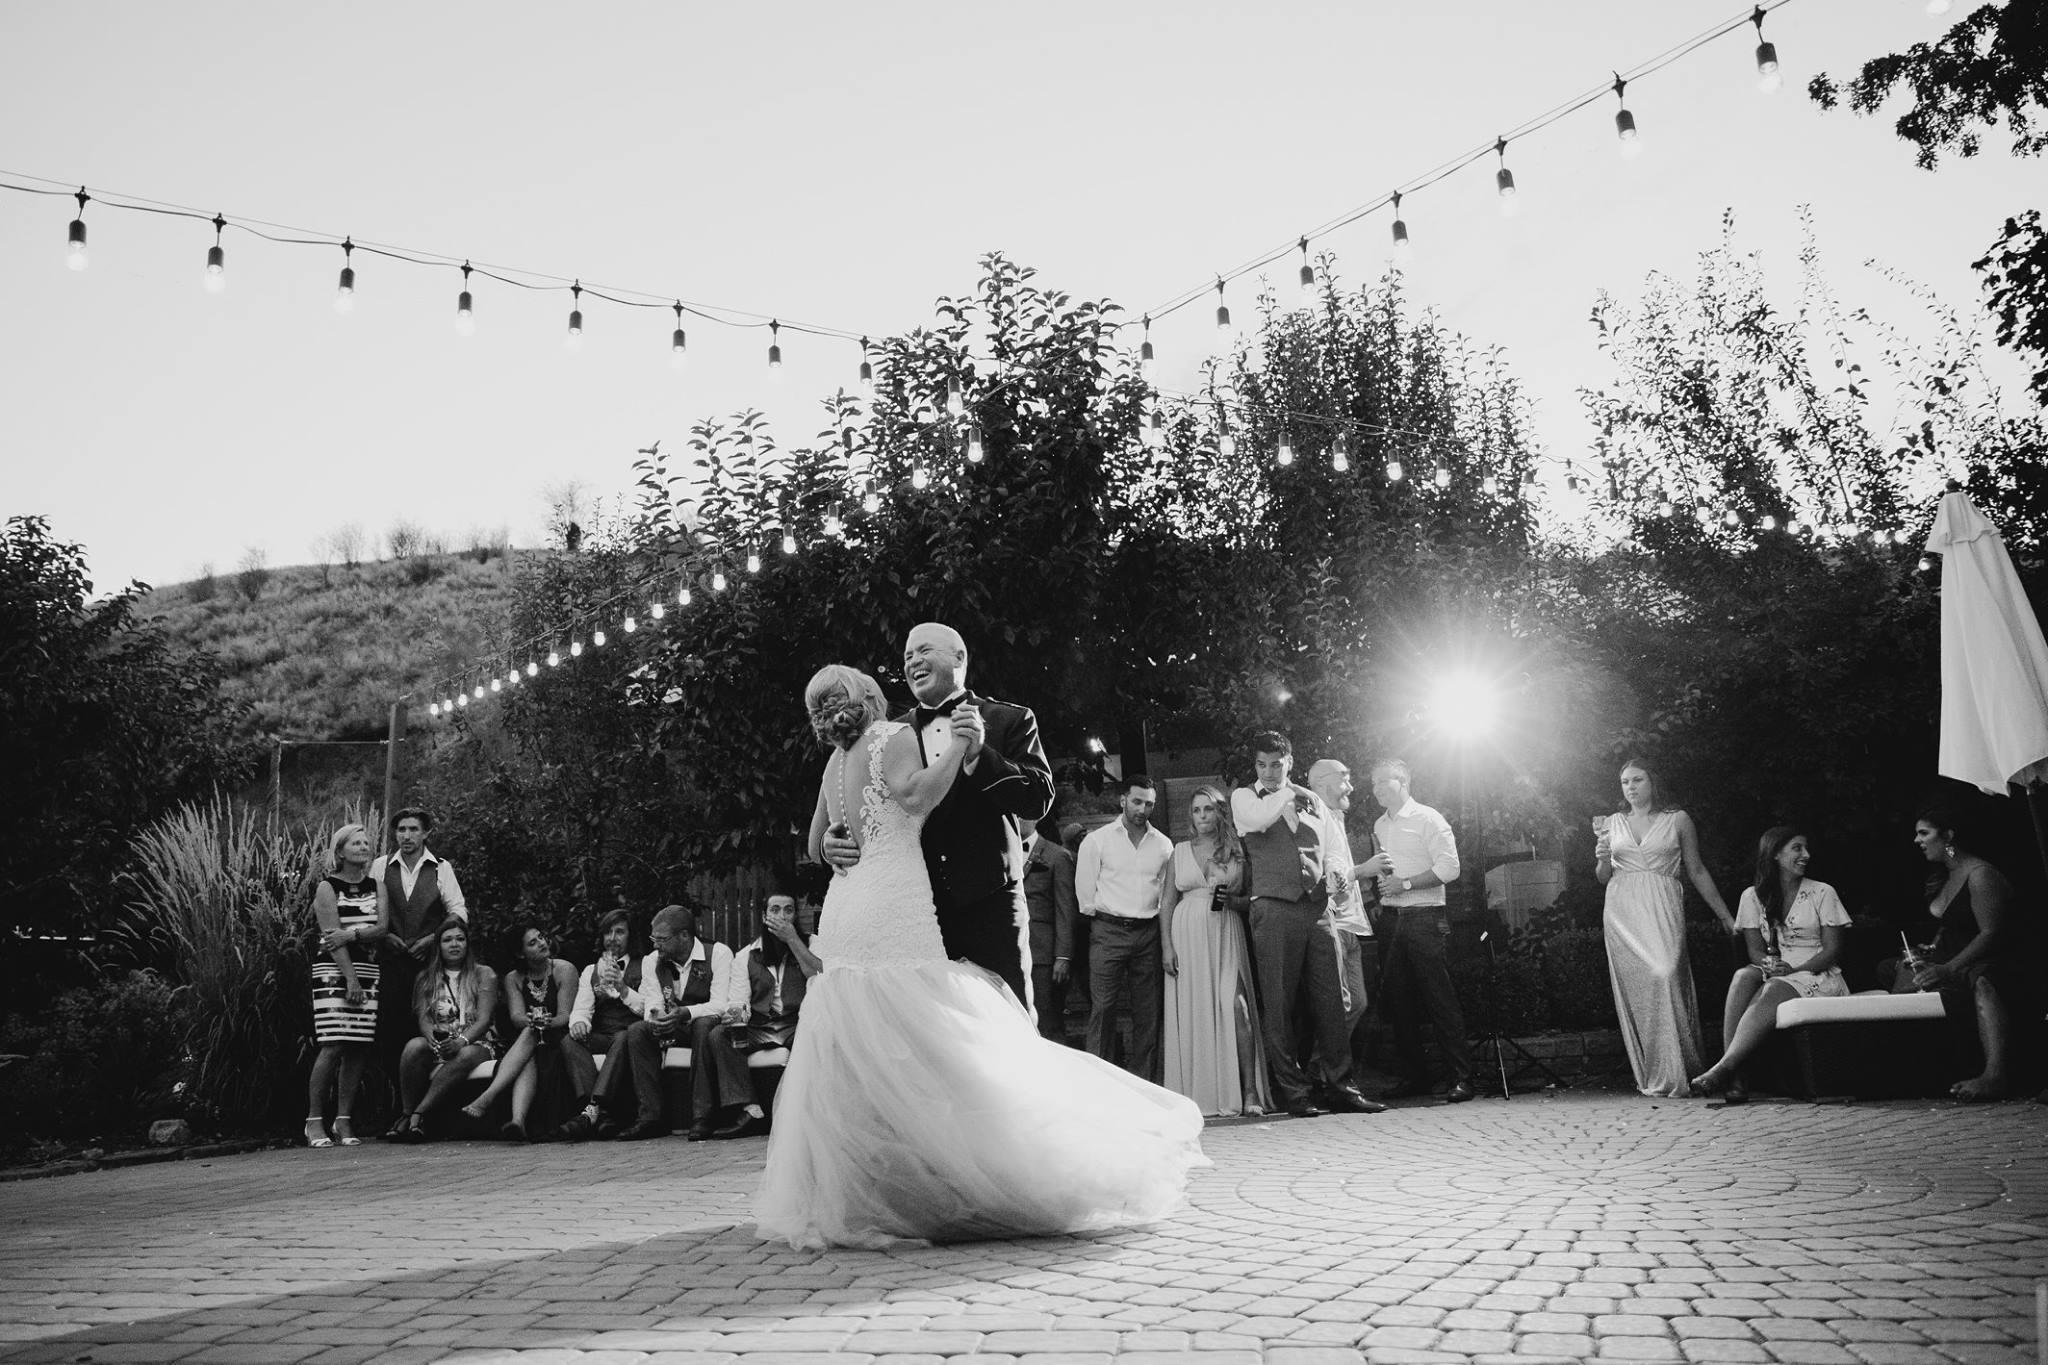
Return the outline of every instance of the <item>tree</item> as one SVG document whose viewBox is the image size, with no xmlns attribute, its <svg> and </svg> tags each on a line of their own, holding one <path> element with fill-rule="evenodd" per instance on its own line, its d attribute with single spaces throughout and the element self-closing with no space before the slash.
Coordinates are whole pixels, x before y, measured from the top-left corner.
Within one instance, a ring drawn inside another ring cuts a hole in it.
<svg viewBox="0 0 2048 1365">
<path fill-rule="evenodd" d="M 247 755 L 233 735 L 239 710 L 219 697 L 220 665 L 209 653 L 178 647 L 158 626 L 138 620 L 135 607 L 147 588 L 140 583 L 95 602 L 82 548 L 53 539 L 44 518 L 10 517 L 0 538 L 0 767 L 9 777 L 0 787 L 0 897 L 11 929 L 69 933 L 91 929 L 110 911 L 110 888 L 129 837 L 169 805 L 244 774 Z"/>
<path fill-rule="evenodd" d="M 1918 164 L 1933 170 L 1944 152 L 1968 158 L 1979 152 L 1984 129 L 2004 123 L 2012 135 L 2012 155 L 2032 157 L 2048 148 L 2048 0 L 2009 0 L 2003 5 L 1983 4 L 1954 25 L 1938 42 L 1871 59 L 1846 83 L 1824 74 L 1810 82 L 1809 95 L 1824 108 L 1834 109 L 1845 95 L 1852 111 L 1874 115 L 1901 85 L 1911 93 L 1912 104 L 1893 126 L 1900 137 L 1918 147 Z M 2048 244 L 2038 207 L 2009 216 L 1998 241 L 1974 266 L 1984 277 L 2000 342 L 2032 353 L 2039 362 L 2030 386 L 2037 397 L 2048 403 Z"/>
</svg>

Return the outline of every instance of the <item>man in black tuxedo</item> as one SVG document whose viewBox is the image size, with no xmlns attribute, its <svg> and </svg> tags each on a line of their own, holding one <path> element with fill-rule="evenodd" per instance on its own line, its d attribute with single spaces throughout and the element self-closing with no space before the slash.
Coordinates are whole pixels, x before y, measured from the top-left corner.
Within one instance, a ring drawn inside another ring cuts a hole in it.
<svg viewBox="0 0 2048 1365">
<path fill-rule="evenodd" d="M 1054 785 L 1033 712 L 1025 707 L 975 694 L 966 689 L 967 651 L 963 638 L 947 625 L 929 621 L 911 629 L 904 648 L 904 674 L 920 706 L 904 720 L 916 727 L 927 764 L 953 742 L 969 745 L 958 779 L 923 825 L 922 842 L 944 945 L 949 956 L 978 964 L 1000 977 L 1028 1010 L 1031 998 L 1026 968 L 1028 919 L 1021 881 L 1019 823 L 1045 819 L 1054 799 Z M 858 862 L 859 850 L 851 838 L 828 834 L 823 849 L 826 860 L 842 868 Z"/>
</svg>

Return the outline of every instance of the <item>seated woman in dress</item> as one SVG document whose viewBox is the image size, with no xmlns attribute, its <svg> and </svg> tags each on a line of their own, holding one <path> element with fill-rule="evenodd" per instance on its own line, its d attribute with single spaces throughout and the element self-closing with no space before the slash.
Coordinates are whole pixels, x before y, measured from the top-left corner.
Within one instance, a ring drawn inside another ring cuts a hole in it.
<svg viewBox="0 0 2048 1365">
<path fill-rule="evenodd" d="M 336 830 L 329 844 L 332 869 L 315 887 L 313 910 L 322 935 L 311 973 L 314 1034 L 318 1048 L 309 1083 L 309 1106 L 304 1129 L 308 1147 L 359 1146 L 352 1128 L 351 1112 L 375 1032 L 378 1009 L 379 970 L 374 953 L 388 926 L 388 909 L 381 883 L 368 873 L 374 849 L 364 825 L 348 824 Z M 323 1108 L 330 1087 L 337 1098 L 332 1139 L 323 1126 Z"/>
<path fill-rule="evenodd" d="M 570 1017 L 568 1043 L 584 1050 L 592 1060 L 593 1088 L 596 1071 L 607 1063 L 624 1065 L 623 1052 L 613 1046 L 630 1027 L 641 1020 L 644 1011 L 639 991 L 639 966 L 630 949 L 630 913 L 623 908 L 610 911 L 598 922 L 599 957 L 581 973 Z M 556 1139 L 574 1141 L 592 1137 L 609 1137 L 617 1131 L 617 1125 L 599 1109 L 586 1088 L 582 1112 L 565 1123 L 556 1133 Z"/>
<path fill-rule="evenodd" d="M 587 1050 L 569 1037 L 570 1011 L 576 996 L 576 972 L 568 961 L 554 957 L 546 928 L 529 920 L 514 929 L 520 961 L 504 978 L 504 995 L 513 1035 L 486 1089 L 462 1112 L 480 1120 L 503 1093 L 511 1091 L 511 1117 L 500 1129 L 500 1136 L 511 1141 L 534 1141 L 539 1137 L 529 1126 L 535 1099 L 545 1085 L 552 1102 L 543 1108 L 543 1114 L 580 1110 L 596 1075 Z"/>
<path fill-rule="evenodd" d="M 400 1058 L 400 1085 L 404 1112 L 386 1137 L 400 1142 L 423 1142 L 429 1140 L 423 1117 L 447 1099 L 469 1075 L 472 1069 L 495 1052 L 494 1019 L 498 1002 L 497 975 L 471 953 L 468 924 L 451 919 L 437 933 L 434 958 L 415 983 L 413 1006 L 419 1035 L 408 1041 Z"/>
<path fill-rule="evenodd" d="M 1939 931 L 1916 965 L 1901 965 L 1890 986 L 1894 992 L 1939 991 L 1950 1019 L 1973 1021 L 1985 1061 L 1981 1074 L 1951 1086 L 1952 1097 L 1965 1102 L 1995 1100 L 2010 1094 L 2017 1021 L 2040 1017 L 2034 985 L 2024 968 L 2030 957 L 2018 949 L 2021 936 L 2012 884 L 1992 865 L 1969 848 L 1952 813 L 1937 807 L 1920 814 L 1913 838 L 1935 871 L 1929 880 L 1931 912 Z"/>
<path fill-rule="evenodd" d="M 1646 764 L 1631 758 L 1620 769 L 1623 809 L 1596 822 L 1596 878 L 1607 887 L 1603 919 L 1611 982 L 1624 1042 L 1638 1090 L 1647 1097 L 1689 1095 L 1688 1079 L 1702 1064 L 1698 1005 L 1686 945 L 1682 872 L 1728 931 L 1737 925 L 1699 855 L 1696 830 L 1688 812 L 1666 803 L 1662 786 Z"/>
<path fill-rule="evenodd" d="M 1730 984 L 1724 1011 L 1723 1058 L 1691 1082 L 1692 1088 L 1710 1095 L 1726 1090 L 1731 1104 L 1748 1098 L 1739 1068 L 1772 1036 L 1779 1004 L 1799 997 L 1844 996 L 1850 993 L 1838 965 L 1850 916 L 1831 885 L 1804 877 L 1811 856 L 1807 837 L 1794 826 L 1782 825 L 1768 830 L 1760 839 L 1754 883 L 1743 892 L 1735 922 L 1744 934 L 1751 965 L 1738 969 Z"/>
<path fill-rule="evenodd" d="M 1223 792 L 1213 785 L 1203 785 L 1190 797 L 1191 839 L 1175 844 L 1162 903 L 1162 966 L 1167 976 L 1163 1041 L 1165 1087 L 1194 1100 L 1206 1117 L 1264 1113 L 1269 1103 L 1245 925 L 1225 904 L 1224 897 L 1242 887 L 1246 861 Z"/>
</svg>

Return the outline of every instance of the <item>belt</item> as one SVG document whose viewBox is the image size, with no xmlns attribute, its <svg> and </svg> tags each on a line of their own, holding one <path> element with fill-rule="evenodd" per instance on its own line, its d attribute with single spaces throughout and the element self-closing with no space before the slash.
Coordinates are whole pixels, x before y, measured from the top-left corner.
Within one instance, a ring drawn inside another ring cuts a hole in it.
<svg viewBox="0 0 2048 1365">
<path fill-rule="evenodd" d="M 1104 912 L 1098 912 L 1093 918 L 1099 921 L 1113 922 L 1123 924 L 1141 924 L 1156 923 L 1156 917 L 1123 916 Z"/>
</svg>

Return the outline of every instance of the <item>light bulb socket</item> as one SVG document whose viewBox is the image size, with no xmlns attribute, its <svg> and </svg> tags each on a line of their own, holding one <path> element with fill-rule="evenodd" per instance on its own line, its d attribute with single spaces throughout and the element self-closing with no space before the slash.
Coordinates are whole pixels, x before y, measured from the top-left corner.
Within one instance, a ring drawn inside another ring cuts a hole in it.
<svg viewBox="0 0 2048 1365">
<path fill-rule="evenodd" d="M 1403 219 L 1397 218 L 1393 221 L 1391 233 L 1393 246 L 1398 250 L 1406 251 L 1409 247 L 1410 243 L 1408 227 Z"/>
<path fill-rule="evenodd" d="M 69 225 L 67 247 L 74 252 L 80 252 L 86 249 L 87 243 L 87 226 L 80 217 L 71 221 Z"/>
<path fill-rule="evenodd" d="M 1227 331 L 1231 329 L 1231 317 L 1227 305 L 1219 305 L 1216 311 L 1216 326 L 1219 331 Z"/>
<path fill-rule="evenodd" d="M 224 273 L 224 249 L 219 243 L 208 248 L 206 263 L 206 269 L 209 275 L 218 276 Z"/>
<path fill-rule="evenodd" d="M 580 309 L 572 309 L 568 323 L 568 331 L 571 336 L 581 336 L 583 329 L 583 315 Z"/>
<path fill-rule="evenodd" d="M 355 287 L 356 276 L 352 266 L 344 266 L 339 272 L 337 288 L 338 292 L 344 294 L 352 294 Z"/>
<path fill-rule="evenodd" d="M 687 340 L 685 330 L 681 328 L 675 328 L 672 334 L 671 349 L 673 354 L 680 356 L 687 351 Z"/>
<path fill-rule="evenodd" d="M 874 379 L 872 363 L 864 359 L 860 363 L 858 374 L 858 380 L 863 388 L 872 388 Z"/>
<path fill-rule="evenodd" d="M 1142 364 L 1152 364 L 1155 360 L 1155 352 L 1153 344 L 1148 340 L 1141 343 L 1140 360 Z"/>
<path fill-rule="evenodd" d="M 1625 142 L 1636 140 L 1638 133 L 1636 122 L 1631 111 L 1624 108 L 1615 113 L 1614 120 L 1618 137 Z"/>
<path fill-rule="evenodd" d="M 470 317 L 473 313 L 473 297 L 471 291 L 465 290 L 459 293 L 457 312 L 459 317 Z"/>
<path fill-rule="evenodd" d="M 781 369 L 783 364 L 781 348 L 778 344 L 771 344 L 768 354 L 768 364 L 771 369 Z"/>
<path fill-rule="evenodd" d="M 1299 283 L 1301 288 L 1305 290 L 1312 289 L 1315 283 L 1313 267 L 1305 262 L 1299 269 Z"/>
<path fill-rule="evenodd" d="M 1512 198 L 1517 194 L 1517 190 L 1512 170 L 1503 166 L 1497 170 L 1496 176 L 1497 194 L 1504 199 Z"/>
</svg>

